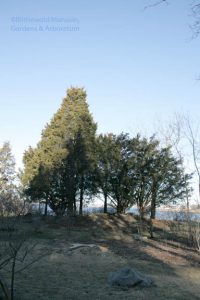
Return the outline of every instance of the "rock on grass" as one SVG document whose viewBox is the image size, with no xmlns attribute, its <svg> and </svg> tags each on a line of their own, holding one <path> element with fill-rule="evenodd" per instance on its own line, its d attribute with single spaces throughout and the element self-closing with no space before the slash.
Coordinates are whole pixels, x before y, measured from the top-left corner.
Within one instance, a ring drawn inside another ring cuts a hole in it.
<svg viewBox="0 0 200 300">
<path fill-rule="evenodd" d="M 125 267 L 111 274 L 110 275 L 108 278 L 108 283 L 112 286 L 131 287 L 139 286 L 144 287 L 150 287 L 153 283 L 153 281 L 148 277 L 147 277 L 138 271 L 133 268 L 127 267 Z"/>
</svg>

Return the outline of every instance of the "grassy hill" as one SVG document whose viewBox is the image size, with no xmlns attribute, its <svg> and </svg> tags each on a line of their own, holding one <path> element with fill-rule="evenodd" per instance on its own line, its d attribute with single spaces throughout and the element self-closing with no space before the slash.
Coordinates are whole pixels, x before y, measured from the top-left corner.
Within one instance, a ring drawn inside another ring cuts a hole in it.
<svg viewBox="0 0 200 300">
<path fill-rule="evenodd" d="M 15 230 L 9 238 L 15 239 L 25 236 L 24 246 L 34 245 L 30 259 L 28 254 L 27 260 L 36 259 L 35 263 L 20 273 L 16 273 L 15 294 L 15 299 L 24 300 L 31 300 L 40 299 L 44 300 L 93 299 L 103 300 L 112 299 L 171 299 L 176 300 L 200 299 L 200 287 L 199 283 L 200 273 L 200 255 L 189 247 L 186 238 L 179 229 L 185 224 L 176 222 L 154 220 L 155 239 L 149 239 L 148 222 L 141 222 L 131 214 L 123 215 L 115 215 L 95 214 L 88 216 L 78 216 L 70 219 L 64 218 L 33 216 L 23 216 L 16 225 Z M 110 273 L 124 266 L 131 266 L 152 278 L 155 284 L 149 288 L 141 288 L 137 287 L 125 289 L 110 287 L 107 283 L 107 278 Z M 8 233 L 5 225 L 13 219 L 1 219 L 0 226 L 0 240 L 2 245 L 8 242 Z M 1 271 L 5 278 L 9 279 L 9 273 Z"/>
</svg>

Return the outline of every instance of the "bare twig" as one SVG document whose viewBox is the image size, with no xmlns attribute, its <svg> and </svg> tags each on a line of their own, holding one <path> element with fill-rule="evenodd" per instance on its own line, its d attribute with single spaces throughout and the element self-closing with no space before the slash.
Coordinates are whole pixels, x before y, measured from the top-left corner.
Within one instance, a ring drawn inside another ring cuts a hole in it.
<svg viewBox="0 0 200 300">
<path fill-rule="evenodd" d="M 155 7 L 164 3 L 164 4 L 168 5 L 170 3 L 166 0 L 161 0 L 157 1 L 151 4 L 145 6 L 144 9 L 144 10 Z"/>
</svg>

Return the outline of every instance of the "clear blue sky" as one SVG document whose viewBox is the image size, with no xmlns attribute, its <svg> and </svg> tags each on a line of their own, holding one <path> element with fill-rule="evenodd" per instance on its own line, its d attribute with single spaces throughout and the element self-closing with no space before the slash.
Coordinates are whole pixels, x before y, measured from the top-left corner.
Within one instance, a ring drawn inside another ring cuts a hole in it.
<svg viewBox="0 0 200 300">
<path fill-rule="evenodd" d="M 0 145 L 6 140 L 10 141 L 19 167 L 23 153 L 29 145 L 35 146 L 39 140 L 42 129 L 59 107 L 67 89 L 71 86 L 83 86 L 87 90 L 90 109 L 98 126 L 98 132 L 113 132 L 118 133 L 122 131 L 133 133 L 141 129 L 153 131 L 153 125 L 156 119 L 166 119 L 175 111 L 189 112 L 193 115 L 200 117 L 200 103 L 199 99 L 200 85 L 196 78 L 200 72 L 200 38 L 190 41 L 191 35 L 188 24 L 193 21 L 189 14 L 189 0 L 181 0 L 171 1 L 170 5 L 164 5 L 143 11 L 146 4 L 153 2 L 153 0 L 59 0 L 2 0 L 0 4 L 0 35 L 1 39 L 0 50 L 0 121 L 1 130 Z M 73 18 L 79 19 L 75 22 L 79 27 L 79 31 L 30 31 L 22 32 L 16 31 L 16 27 L 53 26 L 66 26 L 67 22 L 31 22 L 17 23 L 12 20 L 16 17 L 24 17 L 42 18 L 55 17 L 68 19 Z"/>
</svg>

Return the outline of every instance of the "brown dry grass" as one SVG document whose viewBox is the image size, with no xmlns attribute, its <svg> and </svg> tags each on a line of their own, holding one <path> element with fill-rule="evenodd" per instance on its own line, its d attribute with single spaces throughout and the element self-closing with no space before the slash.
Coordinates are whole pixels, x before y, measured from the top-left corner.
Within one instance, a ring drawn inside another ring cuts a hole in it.
<svg viewBox="0 0 200 300">
<path fill-rule="evenodd" d="M 35 257 L 46 250 L 51 252 L 24 272 L 16 276 L 16 300 L 34 300 L 38 299 L 47 300 L 81 299 L 85 300 L 130 299 L 166 299 L 177 300 L 200 299 L 200 266 L 200 255 L 174 236 L 169 233 L 170 223 L 159 221 L 154 222 L 156 239 L 135 239 L 139 224 L 138 220 L 133 215 L 110 215 L 98 214 L 90 216 L 77 217 L 70 227 L 66 218 L 56 219 L 52 217 L 45 218 L 35 217 L 24 219 L 20 225 L 22 230 L 30 236 L 30 240 L 37 242 L 37 246 L 35 250 Z M 150 288 L 137 288 L 127 289 L 111 288 L 107 283 L 107 278 L 110 273 L 124 266 L 130 266 L 136 268 L 153 279 L 156 285 Z M 72 244 L 77 242 L 95 244 L 94 248 L 80 248 L 72 251 L 68 250 Z M 148 236 L 148 232 L 143 233 Z M 1 239 L 5 238 L 1 234 Z"/>
</svg>

